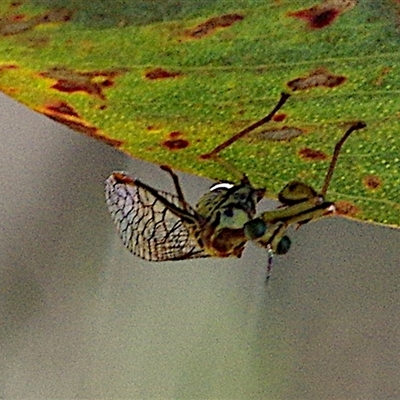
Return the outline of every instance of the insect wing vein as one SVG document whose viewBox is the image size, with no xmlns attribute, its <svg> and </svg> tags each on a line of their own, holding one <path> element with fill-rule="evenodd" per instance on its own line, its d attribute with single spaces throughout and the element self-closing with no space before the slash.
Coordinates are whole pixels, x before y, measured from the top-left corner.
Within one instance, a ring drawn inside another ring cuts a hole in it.
<svg viewBox="0 0 400 400">
<path fill-rule="evenodd" d="M 119 172 L 111 175 L 106 182 L 106 197 L 108 208 L 117 227 L 118 232 L 124 244 L 133 254 L 149 261 L 161 261 L 208 257 L 208 256 L 192 237 L 191 230 L 197 227 L 183 221 L 156 197 L 142 186 L 141 182 L 123 173 Z M 194 217 L 197 213 L 187 204 L 183 204 L 178 197 L 170 193 L 158 191 L 158 196 Z"/>
</svg>

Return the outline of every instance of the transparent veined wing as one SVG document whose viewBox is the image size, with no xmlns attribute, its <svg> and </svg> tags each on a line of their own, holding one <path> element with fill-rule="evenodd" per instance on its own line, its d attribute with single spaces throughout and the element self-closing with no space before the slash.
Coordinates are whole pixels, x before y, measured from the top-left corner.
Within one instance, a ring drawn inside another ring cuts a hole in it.
<svg viewBox="0 0 400 400">
<path fill-rule="evenodd" d="M 120 236 L 124 244 L 134 255 L 149 261 L 162 261 L 209 257 L 193 238 L 192 232 L 196 227 L 196 221 L 197 215 L 196 211 L 173 194 L 156 190 L 136 179 L 129 176 L 122 172 L 114 172 L 106 181 L 105 187 L 107 204 Z M 182 215 L 188 217 L 183 219 Z"/>
</svg>

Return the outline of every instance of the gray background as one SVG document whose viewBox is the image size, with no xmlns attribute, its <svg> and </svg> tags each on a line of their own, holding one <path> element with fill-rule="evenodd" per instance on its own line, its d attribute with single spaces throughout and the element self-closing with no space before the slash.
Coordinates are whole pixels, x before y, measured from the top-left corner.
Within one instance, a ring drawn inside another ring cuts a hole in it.
<svg viewBox="0 0 400 400">
<path fill-rule="evenodd" d="M 209 259 L 155 264 L 139 260 L 126 251 L 116 234 L 104 202 L 103 181 L 112 170 L 124 169 L 161 189 L 171 190 L 170 178 L 155 166 L 131 159 L 104 145 L 71 131 L 9 99 L 0 94 L 0 163 L 1 167 L 0 218 L 0 398 L 41 398 L 220 399 L 400 399 L 400 302 L 399 287 L 400 231 L 332 217 L 307 225 L 291 234 L 294 244 L 289 254 L 278 258 L 268 288 L 264 284 L 266 253 L 250 244 L 241 260 Z M 181 174 L 186 197 L 193 203 L 209 188 L 210 181 Z"/>
</svg>

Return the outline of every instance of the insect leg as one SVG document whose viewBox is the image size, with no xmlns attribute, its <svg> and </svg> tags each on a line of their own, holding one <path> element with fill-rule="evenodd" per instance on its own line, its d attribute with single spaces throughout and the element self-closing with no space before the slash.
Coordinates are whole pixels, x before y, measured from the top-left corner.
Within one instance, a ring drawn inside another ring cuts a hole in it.
<svg viewBox="0 0 400 400">
<path fill-rule="evenodd" d="M 133 179 L 129 178 L 131 182 L 128 182 L 142 188 L 148 192 L 175 215 L 184 221 L 195 225 L 199 217 L 200 216 L 194 215 L 194 210 L 192 210 L 192 213 L 188 213 L 186 207 L 186 203 L 183 199 L 183 204 L 179 198 L 179 201 L 184 209 L 181 208 L 169 201 L 160 194 L 157 190 L 150 186 L 144 183 L 138 179 Z"/>
<path fill-rule="evenodd" d="M 175 188 L 179 199 L 183 204 L 186 204 L 186 202 L 184 198 L 182 190 L 180 185 L 178 176 L 174 173 L 170 167 L 166 165 L 161 165 L 160 168 L 164 171 L 168 173 L 171 177 L 174 183 Z"/>
<path fill-rule="evenodd" d="M 334 151 L 330 165 L 327 172 L 321 192 L 322 195 L 325 195 L 326 193 L 331 179 L 342 147 L 344 143 L 353 131 L 362 129 L 366 127 L 365 123 L 361 121 L 358 121 L 351 126 L 345 133 L 336 145 Z"/>
<path fill-rule="evenodd" d="M 257 128 L 270 121 L 273 117 L 285 103 L 290 96 L 290 94 L 286 93 L 281 93 L 280 99 L 273 109 L 268 115 L 244 129 L 213 149 L 211 152 L 202 155 L 201 158 L 206 159 L 214 158 L 223 150 L 244 136 Z"/>
</svg>

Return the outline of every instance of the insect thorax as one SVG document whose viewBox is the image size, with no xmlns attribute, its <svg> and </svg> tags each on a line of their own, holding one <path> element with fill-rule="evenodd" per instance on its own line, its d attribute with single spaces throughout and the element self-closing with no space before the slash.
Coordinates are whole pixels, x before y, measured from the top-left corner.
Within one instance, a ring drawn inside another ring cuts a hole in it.
<svg viewBox="0 0 400 400">
<path fill-rule="evenodd" d="M 247 179 L 243 179 L 239 185 L 225 184 L 218 184 L 211 187 L 210 191 L 201 197 L 196 206 L 196 210 L 200 215 L 204 217 L 204 223 L 201 227 L 195 234 L 200 246 L 204 247 L 208 251 L 210 255 L 220 257 L 228 257 L 233 256 L 240 257 L 247 241 L 244 231 L 244 225 L 255 216 L 257 203 L 262 199 L 265 189 L 254 189 L 250 184 Z"/>
</svg>

